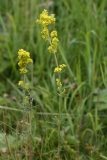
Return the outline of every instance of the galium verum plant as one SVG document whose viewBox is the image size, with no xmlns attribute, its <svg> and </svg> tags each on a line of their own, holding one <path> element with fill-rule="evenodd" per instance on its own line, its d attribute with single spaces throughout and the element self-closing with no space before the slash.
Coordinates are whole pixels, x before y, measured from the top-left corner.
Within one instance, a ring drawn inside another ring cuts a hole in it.
<svg viewBox="0 0 107 160">
<path fill-rule="evenodd" d="M 56 67 L 54 69 L 54 73 L 56 73 L 56 83 L 58 91 L 59 99 L 59 109 L 58 124 L 57 123 L 58 127 L 58 156 L 59 158 L 57 159 L 60 159 L 60 149 L 61 145 L 60 138 L 60 116 L 61 112 L 62 98 L 65 92 L 65 88 L 64 90 L 63 88 L 61 80 L 61 76 L 62 70 L 67 66 L 64 64 L 60 64 L 60 66 L 57 59 L 57 55 L 56 55 L 58 51 L 58 41 L 59 41 L 57 37 L 57 31 L 55 30 L 50 31 L 49 26 L 50 25 L 54 25 L 56 20 L 54 14 L 48 15 L 47 9 L 46 11 L 45 8 L 41 14 L 40 13 L 40 17 L 36 22 L 36 23 L 41 25 L 42 27 L 42 32 L 41 30 L 42 37 L 44 40 L 49 42 L 49 45 L 47 51 L 48 49 L 49 53 L 53 54 L 55 59 Z"/>
<path fill-rule="evenodd" d="M 26 127 L 25 126 L 26 123 L 28 126 L 27 128 L 30 130 L 28 131 L 31 135 L 31 112 L 30 112 L 32 108 L 32 105 L 29 100 L 30 92 L 29 87 L 30 89 L 29 85 L 30 84 L 26 82 L 26 75 L 28 71 L 27 67 L 29 63 L 33 63 L 33 61 L 30 57 L 30 53 L 22 49 L 21 48 L 18 52 L 18 56 L 19 60 L 18 64 L 20 68 L 19 71 L 20 69 L 20 74 L 22 74 L 23 79 L 18 82 L 18 84 L 23 91 L 23 96 L 22 107 L 24 111 L 23 114 L 22 127 L 23 125 L 22 130 L 24 131 Z"/>
<path fill-rule="evenodd" d="M 47 50 L 54 55 L 55 60 L 56 64 L 56 68 L 54 70 L 55 73 L 58 73 L 58 77 L 56 79 L 56 83 L 58 87 L 59 94 L 60 96 L 65 93 L 65 89 L 62 89 L 61 76 L 60 74 L 62 71 L 66 66 L 65 64 L 60 64 L 59 66 L 56 54 L 58 50 L 58 41 L 59 41 L 57 37 L 57 32 L 56 30 L 50 31 L 49 30 L 49 25 L 51 25 L 55 24 L 56 18 L 55 20 L 54 14 L 48 15 L 48 14 L 47 10 L 44 9 L 42 13 L 40 15 L 40 19 L 37 20 L 36 23 L 41 24 L 42 28 L 42 33 L 41 31 L 42 37 L 45 41 L 48 41 L 50 45 L 49 45 Z"/>
</svg>

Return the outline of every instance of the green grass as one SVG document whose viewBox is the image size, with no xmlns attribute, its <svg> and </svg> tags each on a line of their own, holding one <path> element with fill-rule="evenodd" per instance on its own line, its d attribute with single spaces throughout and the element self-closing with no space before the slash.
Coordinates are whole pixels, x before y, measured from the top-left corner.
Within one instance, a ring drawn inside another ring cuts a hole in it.
<svg viewBox="0 0 107 160">
<path fill-rule="evenodd" d="M 21 102 L 22 94 L 17 85 L 17 84 L 20 79 L 17 54 L 18 50 L 22 48 L 30 52 L 31 56 L 34 61 L 34 90 L 33 95 L 36 101 L 36 107 L 33 112 L 33 119 L 32 126 L 33 130 L 32 137 L 32 152 L 34 152 L 31 159 L 42 160 L 54 160 L 58 151 L 58 134 L 57 127 L 58 105 L 57 87 L 55 81 L 55 77 L 53 70 L 55 66 L 55 62 L 53 56 L 47 52 L 47 48 L 48 44 L 41 37 L 41 28 L 35 22 L 44 8 L 48 10 L 49 13 L 54 13 L 56 18 L 55 28 L 58 32 L 59 43 L 59 47 L 57 56 L 59 63 L 66 63 L 67 69 L 62 73 L 63 82 L 67 91 L 66 95 L 63 99 L 61 110 L 61 129 L 60 133 L 61 137 L 61 160 L 102 160 L 107 159 L 107 137 L 106 133 L 107 127 L 107 120 L 106 116 L 107 110 L 107 65 L 105 61 L 107 53 L 107 30 L 106 26 L 107 24 L 106 20 L 107 14 L 107 1 L 96 0 L 95 2 L 92 0 L 62 0 L 58 1 L 28 0 L 24 1 L 18 0 L 5 1 L 0 0 L 0 81 L 0 125 L 1 129 L 0 136 L 0 153 L 3 148 L 7 149 L 6 153 L 0 155 L 0 159 L 14 159 L 19 160 L 28 158 L 26 154 L 17 154 L 21 147 L 24 148 L 24 153 L 26 152 L 26 148 L 22 147 L 18 132 L 19 123 L 22 119 L 22 112 L 20 109 L 19 102 Z M 30 81 L 31 76 L 29 72 L 28 78 Z M 23 145 L 28 145 L 28 140 Z M 10 150 L 13 154 L 9 154 Z M 5 132 L 8 134 L 5 136 Z"/>
</svg>

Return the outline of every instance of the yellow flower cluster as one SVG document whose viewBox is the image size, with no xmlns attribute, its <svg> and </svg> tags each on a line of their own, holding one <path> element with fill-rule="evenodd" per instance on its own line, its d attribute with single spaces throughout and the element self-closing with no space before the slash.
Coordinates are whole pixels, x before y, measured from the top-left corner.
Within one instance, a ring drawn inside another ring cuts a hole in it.
<svg viewBox="0 0 107 160">
<path fill-rule="evenodd" d="M 61 69 L 65 68 L 67 66 L 64 64 L 60 64 L 62 65 L 59 65 Z"/>
<path fill-rule="evenodd" d="M 40 13 L 40 17 L 36 22 L 36 23 L 41 24 L 42 28 L 42 33 L 41 31 L 42 37 L 44 40 L 49 42 L 50 43 L 50 47 L 49 45 L 48 50 L 49 52 L 54 54 L 55 59 L 57 67 L 54 70 L 55 73 L 56 71 L 59 75 L 61 71 L 63 71 L 61 70 L 67 66 L 64 64 L 58 65 L 56 54 L 58 49 L 58 41 L 59 41 L 57 37 L 57 32 L 58 31 L 54 30 L 50 32 L 48 28 L 49 25 L 54 24 L 56 20 L 54 16 L 54 14 L 48 15 L 47 9 L 46 11 L 45 8 L 41 14 Z M 58 87 L 58 92 L 59 90 L 60 95 L 64 93 L 65 92 L 65 88 L 63 91 L 62 86 L 62 84 L 59 78 L 56 78 L 56 83 Z"/>
<path fill-rule="evenodd" d="M 57 35 L 57 31 L 54 30 L 50 33 L 49 34 L 48 25 L 53 24 L 54 24 L 56 19 L 55 20 L 54 14 L 51 14 L 49 17 L 47 10 L 44 9 L 42 13 L 40 15 L 40 19 L 36 21 L 36 23 L 41 24 L 43 28 L 42 33 L 41 31 L 42 37 L 43 39 L 49 41 L 50 45 L 48 48 L 48 50 L 50 53 L 54 53 L 54 55 L 57 51 L 58 45 L 58 41 L 59 41 L 57 37 L 56 39 Z"/>
<path fill-rule="evenodd" d="M 27 90 L 29 89 L 29 83 L 25 83 L 25 85 L 23 81 L 19 81 L 18 84 L 21 88 L 22 87 Z"/>
<path fill-rule="evenodd" d="M 58 87 L 58 90 L 61 95 L 65 93 L 65 89 L 62 90 L 62 84 L 59 78 L 56 78 L 56 83 Z"/>
<path fill-rule="evenodd" d="M 56 32 L 55 30 L 51 32 L 50 35 L 52 37 L 57 37 L 57 30 Z"/>
<path fill-rule="evenodd" d="M 30 53 L 25 51 L 26 50 L 20 49 L 18 52 L 19 63 L 18 64 L 20 68 L 20 73 L 25 74 L 26 74 L 28 70 L 27 71 L 26 67 L 28 63 L 32 63 L 33 62 L 31 58 L 30 57 Z"/>
<path fill-rule="evenodd" d="M 65 64 L 61 64 L 61 66 L 60 64 L 58 68 L 57 66 L 54 70 L 54 72 L 56 72 L 61 73 L 59 72 L 63 71 L 61 70 L 67 66 Z"/>
<path fill-rule="evenodd" d="M 42 25 L 44 27 L 48 26 L 50 24 L 54 24 L 56 19 L 55 20 L 54 14 L 51 14 L 49 17 L 47 10 L 44 9 L 42 13 L 40 15 L 40 19 L 36 21 L 37 23 Z"/>
<path fill-rule="evenodd" d="M 44 27 L 41 33 L 42 34 L 42 38 L 45 40 L 49 40 L 49 31 L 47 27 Z"/>
<path fill-rule="evenodd" d="M 54 70 L 54 72 L 56 72 L 60 73 L 62 69 L 60 67 L 56 67 Z"/>
<path fill-rule="evenodd" d="M 57 51 L 58 47 L 58 40 L 59 42 L 58 38 L 54 37 L 51 39 L 51 44 L 48 48 L 48 50 L 50 53 L 54 53 L 54 55 Z"/>
<path fill-rule="evenodd" d="M 62 86 L 62 84 L 59 79 L 59 78 L 56 78 L 56 81 L 58 88 L 59 91 Z"/>
<path fill-rule="evenodd" d="M 19 81 L 18 85 L 22 87 L 23 85 L 23 81 Z"/>
</svg>

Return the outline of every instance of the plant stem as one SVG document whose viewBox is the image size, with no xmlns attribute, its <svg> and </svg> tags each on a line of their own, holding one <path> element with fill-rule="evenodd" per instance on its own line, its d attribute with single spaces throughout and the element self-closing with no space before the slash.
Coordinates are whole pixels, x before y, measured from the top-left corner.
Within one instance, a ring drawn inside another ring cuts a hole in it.
<svg viewBox="0 0 107 160">
<path fill-rule="evenodd" d="M 58 63 L 57 58 L 55 53 L 54 55 L 56 64 L 57 68 L 59 66 Z"/>
<path fill-rule="evenodd" d="M 60 160 L 60 143 L 61 145 L 60 138 L 60 127 L 61 121 L 60 123 L 61 119 L 60 114 L 61 114 L 61 110 L 62 98 L 60 94 L 59 97 L 59 105 L 58 118 L 58 160 Z M 55 62 L 57 67 L 59 67 L 58 61 L 56 55 L 56 53 L 54 53 Z M 49 40 L 50 45 L 52 45 L 50 36 L 48 34 Z M 59 72 L 58 75 L 59 81 L 61 79 L 60 74 Z"/>
<path fill-rule="evenodd" d="M 60 138 L 60 134 L 61 124 L 60 126 L 61 122 L 61 107 L 62 101 L 62 97 L 59 97 L 59 107 L 58 120 L 58 160 L 60 160 L 60 145 L 61 143 Z"/>
</svg>

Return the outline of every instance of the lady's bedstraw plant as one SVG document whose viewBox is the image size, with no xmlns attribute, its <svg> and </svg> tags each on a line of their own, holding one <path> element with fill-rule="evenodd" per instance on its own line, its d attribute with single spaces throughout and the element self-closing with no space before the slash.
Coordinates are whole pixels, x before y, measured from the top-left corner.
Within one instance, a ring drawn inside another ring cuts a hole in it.
<svg viewBox="0 0 107 160">
<path fill-rule="evenodd" d="M 28 73 L 27 67 L 29 63 L 33 63 L 32 59 L 30 57 L 30 53 L 22 49 L 21 48 L 18 52 L 18 58 L 19 60 L 18 64 L 20 68 L 19 71 L 20 69 L 20 73 L 22 76 L 22 80 L 19 81 L 18 84 L 23 91 L 23 99 L 21 108 L 23 108 L 23 120 L 21 121 L 22 129 L 22 133 L 26 132 L 31 135 L 31 115 L 32 105 L 29 100 L 30 94 L 29 87 L 29 83 L 26 82 L 26 77 L 27 71 Z"/>
<path fill-rule="evenodd" d="M 61 112 L 62 96 L 65 92 L 65 88 L 64 90 L 62 85 L 61 78 L 61 74 L 62 70 L 67 66 L 64 64 L 60 64 L 59 66 L 56 54 L 58 49 L 58 41 L 59 41 L 57 37 L 57 32 L 58 31 L 54 30 L 50 32 L 49 29 L 49 25 L 51 25 L 55 24 L 56 18 L 55 20 L 54 14 L 48 15 L 48 14 L 47 10 L 44 9 L 42 13 L 40 15 L 40 19 L 39 19 L 35 22 L 39 24 L 42 26 L 42 30 L 41 35 L 42 33 L 42 38 L 46 41 L 48 41 L 50 45 L 49 44 L 48 51 L 53 54 L 55 59 L 56 65 L 55 69 L 54 70 L 54 71 L 57 75 L 56 79 L 56 83 L 58 91 L 59 99 L 59 111 L 58 126 L 58 156 L 59 158 L 57 159 L 60 159 L 60 144 L 61 146 L 60 139 L 60 116 Z"/>
<path fill-rule="evenodd" d="M 57 37 L 57 32 L 58 31 L 54 30 L 50 32 L 48 28 L 49 25 L 54 24 L 55 24 L 55 20 L 56 20 L 54 16 L 54 14 L 51 14 L 49 17 L 47 10 L 43 9 L 45 10 L 40 14 L 40 19 L 35 22 L 42 25 L 42 30 L 41 35 L 42 33 L 42 38 L 46 41 L 48 41 L 50 45 L 49 44 L 48 51 L 54 55 L 56 64 L 56 68 L 54 70 L 55 73 L 58 73 L 58 77 L 56 79 L 56 83 L 58 87 L 59 95 L 61 96 L 63 93 L 64 95 L 65 89 L 62 89 L 62 86 L 60 73 L 62 72 L 63 68 L 64 68 L 67 66 L 64 64 L 59 65 L 57 59 L 56 55 L 58 48 L 58 41 L 59 41 Z"/>
</svg>

